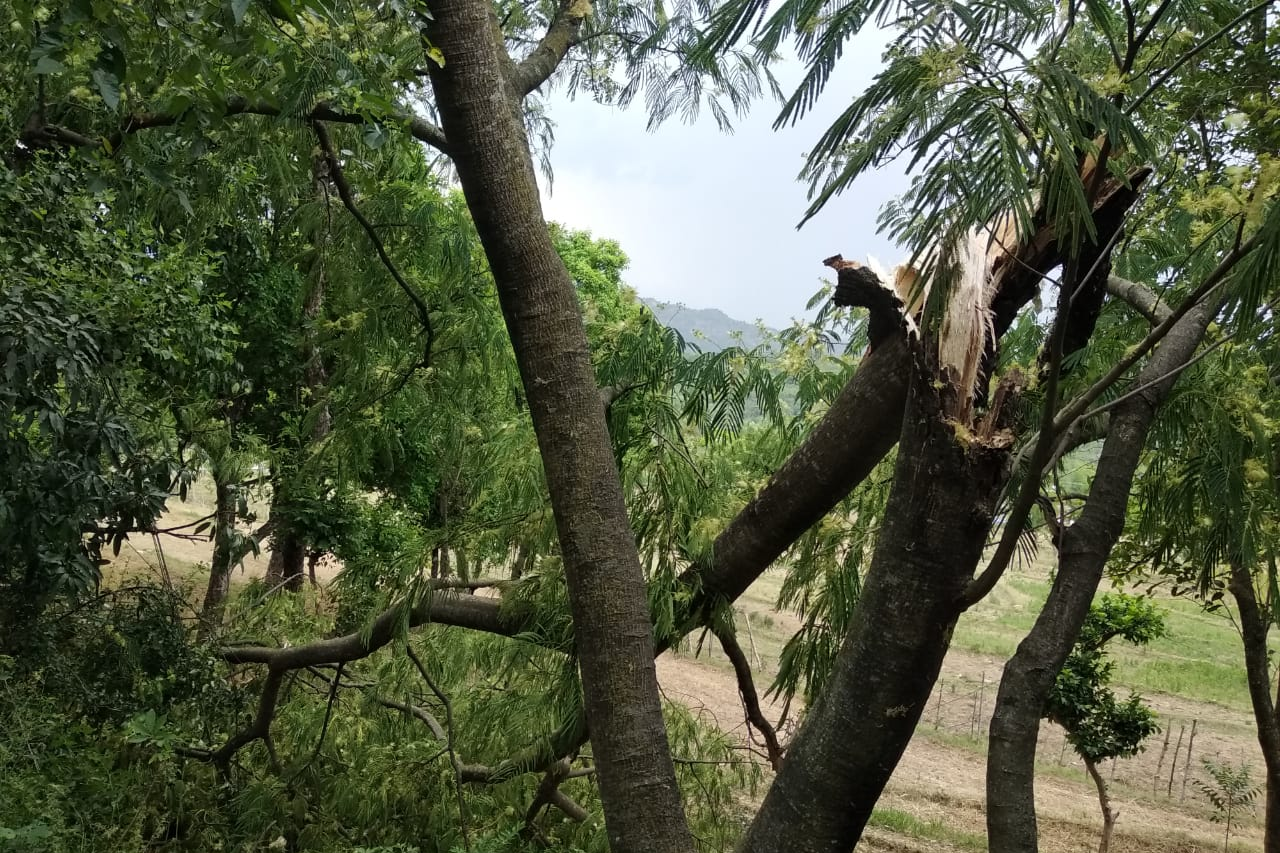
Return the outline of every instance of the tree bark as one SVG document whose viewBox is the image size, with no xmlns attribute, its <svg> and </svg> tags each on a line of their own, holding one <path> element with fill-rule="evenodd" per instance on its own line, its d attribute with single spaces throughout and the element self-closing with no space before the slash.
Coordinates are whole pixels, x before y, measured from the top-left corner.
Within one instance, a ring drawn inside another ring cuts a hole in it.
<svg viewBox="0 0 1280 853">
<path fill-rule="evenodd" d="M 215 479 L 214 549 L 211 560 L 209 581 L 202 606 L 198 637 L 206 640 L 221 624 L 229 587 L 232 568 L 234 564 L 232 544 L 236 517 L 235 495 L 232 486 L 220 479 Z"/>
<path fill-rule="evenodd" d="M 993 447 L 976 438 L 962 445 L 928 376 L 922 371 L 913 378 L 893 484 L 871 564 L 853 621 L 824 690 L 809 712 L 741 848 L 744 853 L 776 853 L 782 851 L 834 853 L 852 850 L 860 837 L 874 805 L 897 764 L 930 697 L 962 606 L 961 599 L 983 552 L 995 507 L 1007 474 L 1009 438 Z"/>
<path fill-rule="evenodd" d="M 1228 587 L 1236 602 L 1239 614 L 1247 678 L 1259 743 L 1263 753 L 1266 775 L 1266 806 L 1264 828 L 1264 850 L 1268 853 L 1280 853 L 1280 722 L 1272 692 L 1267 640 L 1270 622 L 1257 600 L 1251 573 L 1237 561 L 1233 561 Z"/>
<path fill-rule="evenodd" d="M 990 853 L 1032 853 L 1039 849 L 1034 797 L 1034 765 L 1040 719 L 1049 692 L 1078 635 L 1099 584 L 1110 552 L 1122 532 L 1132 482 L 1150 426 L 1161 403 L 1166 399 L 1177 377 L 1169 373 L 1194 355 L 1214 310 L 1202 301 L 1178 321 L 1138 375 L 1134 385 L 1143 389 L 1120 403 L 1114 411 L 1081 518 L 1062 532 L 1057 574 L 1045 604 L 1034 625 L 1004 669 L 990 729 L 987 780 L 987 820 Z"/>
<path fill-rule="evenodd" d="M 522 91 L 513 83 L 513 64 L 505 52 L 498 21 L 488 0 L 432 0 L 427 38 L 444 54 L 444 65 L 431 67 L 432 85 L 459 179 L 488 259 L 518 363 L 546 475 L 564 563 L 583 686 L 585 714 L 590 731 L 610 846 L 615 853 L 690 851 L 694 845 L 685 820 L 659 702 L 651 623 L 644 580 L 626 509 L 573 282 L 553 246 L 543 213 L 521 112 Z"/>
<path fill-rule="evenodd" d="M 273 537 L 271 555 L 269 560 L 266 578 L 269 589 L 296 592 L 302 589 L 305 572 L 306 547 L 299 536 L 288 530 L 283 530 Z"/>
<path fill-rule="evenodd" d="M 1112 809 L 1105 782 L 1098 770 L 1095 763 L 1087 758 L 1083 758 L 1085 766 L 1097 789 L 1103 820 L 1103 826 L 1100 838 L 1098 853 L 1108 853 L 1111 838 L 1118 813 Z"/>
<path fill-rule="evenodd" d="M 688 613 L 699 619 L 711 606 L 735 600 L 788 548 L 850 493 L 898 442 L 910 378 L 908 346 L 903 336 L 895 336 L 867 356 L 818 424 L 758 494 L 715 539 L 709 564 L 696 566 L 683 573 L 679 583 L 696 591 Z"/>
</svg>

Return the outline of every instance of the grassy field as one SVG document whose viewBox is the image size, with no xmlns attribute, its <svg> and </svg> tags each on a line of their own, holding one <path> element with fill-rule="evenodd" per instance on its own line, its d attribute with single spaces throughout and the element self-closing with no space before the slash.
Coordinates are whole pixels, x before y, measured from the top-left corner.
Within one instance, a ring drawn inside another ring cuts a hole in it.
<svg viewBox="0 0 1280 853">
<path fill-rule="evenodd" d="M 1141 650 L 1118 641 L 1110 648 L 1116 664 L 1115 682 L 1141 693 L 1162 693 L 1247 711 L 1250 707 L 1247 683 L 1243 668 L 1241 642 L 1230 607 L 1209 614 L 1195 601 L 1164 596 L 1157 603 L 1165 617 L 1167 634 Z M 1007 579 L 997 591 L 960 620 L 954 639 L 954 647 L 1007 660 L 1030 629 L 1051 587 L 1043 571 L 1038 574 L 1018 574 Z"/>
</svg>

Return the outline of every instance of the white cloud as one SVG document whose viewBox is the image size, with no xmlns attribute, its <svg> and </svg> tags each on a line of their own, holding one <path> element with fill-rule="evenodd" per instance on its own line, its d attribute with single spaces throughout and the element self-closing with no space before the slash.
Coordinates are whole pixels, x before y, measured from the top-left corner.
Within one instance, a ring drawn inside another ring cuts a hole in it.
<svg viewBox="0 0 1280 853">
<path fill-rule="evenodd" d="M 880 206 L 907 187 L 902 173 L 885 171 L 864 177 L 797 232 L 795 227 L 807 206 L 806 187 L 795 180 L 806 148 L 867 84 L 878 67 L 885 35 L 873 32 L 855 39 L 814 112 L 794 127 L 775 132 L 771 127 L 778 107 L 762 102 L 728 135 L 720 133 L 708 115 L 692 126 L 671 122 L 648 134 L 645 129 L 647 118 L 641 105 L 622 111 L 557 97 L 549 110 L 557 122 L 552 193 L 543 195 L 548 218 L 618 240 L 633 261 L 626 280 L 643 295 L 703 307 L 717 307 L 744 321 L 759 318 L 776 327 L 801 314 L 826 271 L 820 260 L 835 253 L 860 258 L 872 253 L 891 262 L 899 252 L 874 231 Z M 802 70 L 795 62 L 782 67 L 784 92 L 797 80 Z"/>
</svg>

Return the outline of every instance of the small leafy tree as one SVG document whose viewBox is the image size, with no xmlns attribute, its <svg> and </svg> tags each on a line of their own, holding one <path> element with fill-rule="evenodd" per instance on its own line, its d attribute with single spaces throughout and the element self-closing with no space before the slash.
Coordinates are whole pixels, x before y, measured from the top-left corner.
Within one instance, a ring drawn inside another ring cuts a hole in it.
<svg viewBox="0 0 1280 853">
<path fill-rule="evenodd" d="M 1211 820 L 1225 824 L 1224 851 L 1228 851 L 1235 813 L 1242 807 L 1251 804 L 1261 791 L 1263 786 L 1253 783 L 1249 765 L 1243 762 L 1237 767 L 1205 758 L 1201 763 L 1212 778 L 1212 782 L 1198 781 L 1197 785 L 1216 811 Z"/>
<path fill-rule="evenodd" d="M 1121 702 L 1109 686 L 1114 666 L 1104 647 L 1113 638 L 1120 637 L 1136 645 L 1144 645 L 1164 633 L 1163 617 L 1148 598 L 1109 593 L 1093 604 L 1077 642 L 1057 678 L 1044 716 L 1062 725 L 1073 748 L 1081 757 L 1097 788 L 1104 823 L 1098 853 L 1106 853 L 1119 811 L 1112 808 L 1104 780 L 1097 770 L 1097 764 L 1109 759 L 1132 756 L 1140 752 L 1146 739 L 1159 730 L 1155 714 L 1136 693 Z"/>
</svg>

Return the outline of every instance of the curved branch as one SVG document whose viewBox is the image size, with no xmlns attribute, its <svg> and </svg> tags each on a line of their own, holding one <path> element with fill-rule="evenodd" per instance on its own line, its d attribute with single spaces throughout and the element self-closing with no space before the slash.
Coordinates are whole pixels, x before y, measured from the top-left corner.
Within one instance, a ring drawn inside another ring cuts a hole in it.
<svg viewBox="0 0 1280 853">
<path fill-rule="evenodd" d="M 225 662 L 235 664 L 263 664 L 282 671 L 326 664 L 335 664 L 362 659 L 390 643 L 403 616 L 402 603 L 383 612 L 375 621 L 367 633 L 358 632 L 292 647 L 233 646 L 222 649 L 221 656 Z M 525 628 L 500 614 L 500 600 L 442 591 L 427 597 L 408 612 L 407 622 L 410 629 L 431 623 L 464 627 L 513 638 Z"/>
<path fill-rule="evenodd" d="M 522 98 L 541 86 L 554 72 L 571 47 L 578 43 L 578 36 L 584 21 L 591 13 L 591 0 L 562 0 L 546 33 L 532 52 L 513 68 L 511 83 L 518 96 Z"/>
<path fill-rule="evenodd" d="M 1154 326 L 1166 320 L 1173 311 L 1154 291 L 1142 284 L 1125 279 L 1115 275 L 1109 275 L 1106 282 L 1106 290 L 1112 296 L 1126 303 L 1145 318 Z"/>
<path fill-rule="evenodd" d="M 734 634 L 725 627 L 720 627 L 713 631 L 733 666 L 737 680 L 740 695 L 748 724 L 759 732 L 764 739 L 771 767 L 775 773 L 781 770 L 783 753 L 773 726 L 764 715 L 761 709 L 749 662 Z"/>
<path fill-rule="evenodd" d="M 389 255 L 376 230 L 355 204 L 354 196 L 337 157 L 327 130 L 321 121 L 314 119 L 311 123 L 329 170 L 329 175 L 344 206 L 365 232 L 383 265 L 414 306 L 426 336 L 425 354 L 423 360 L 424 365 L 429 364 L 434 335 L 429 309 L 425 301 L 405 279 Z"/>
<path fill-rule="evenodd" d="M 259 98 L 250 99 L 239 95 L 228 97 L 222 117 L 245 115 L 295 118 L 301 120 L 361 125 L 403 123 L 414 138 L 448 155 L 448 142 L 442 130 L 435 124 L 406 110 L 396 111 L 383 116 L 370 117 L 365 115 L 340 111 L 323 101 L 317 103 L 309 110 L 293 114 L 284 113 L 279 106 Z M 188 112 L 184 111 L 175 113 L 139 113 L 128 116 L 118 130 L 108 137 L 91 137 L 64 127 L 36 122 L 24 129 L 21 137 L 24 142 L 35 147 L 46 147 L 54 143 L 79 147 L 105 147 L 110 151 L 116 150 L 127 136 L 147 129 L 170 126 L 179 122 Z"/>
</svg>

